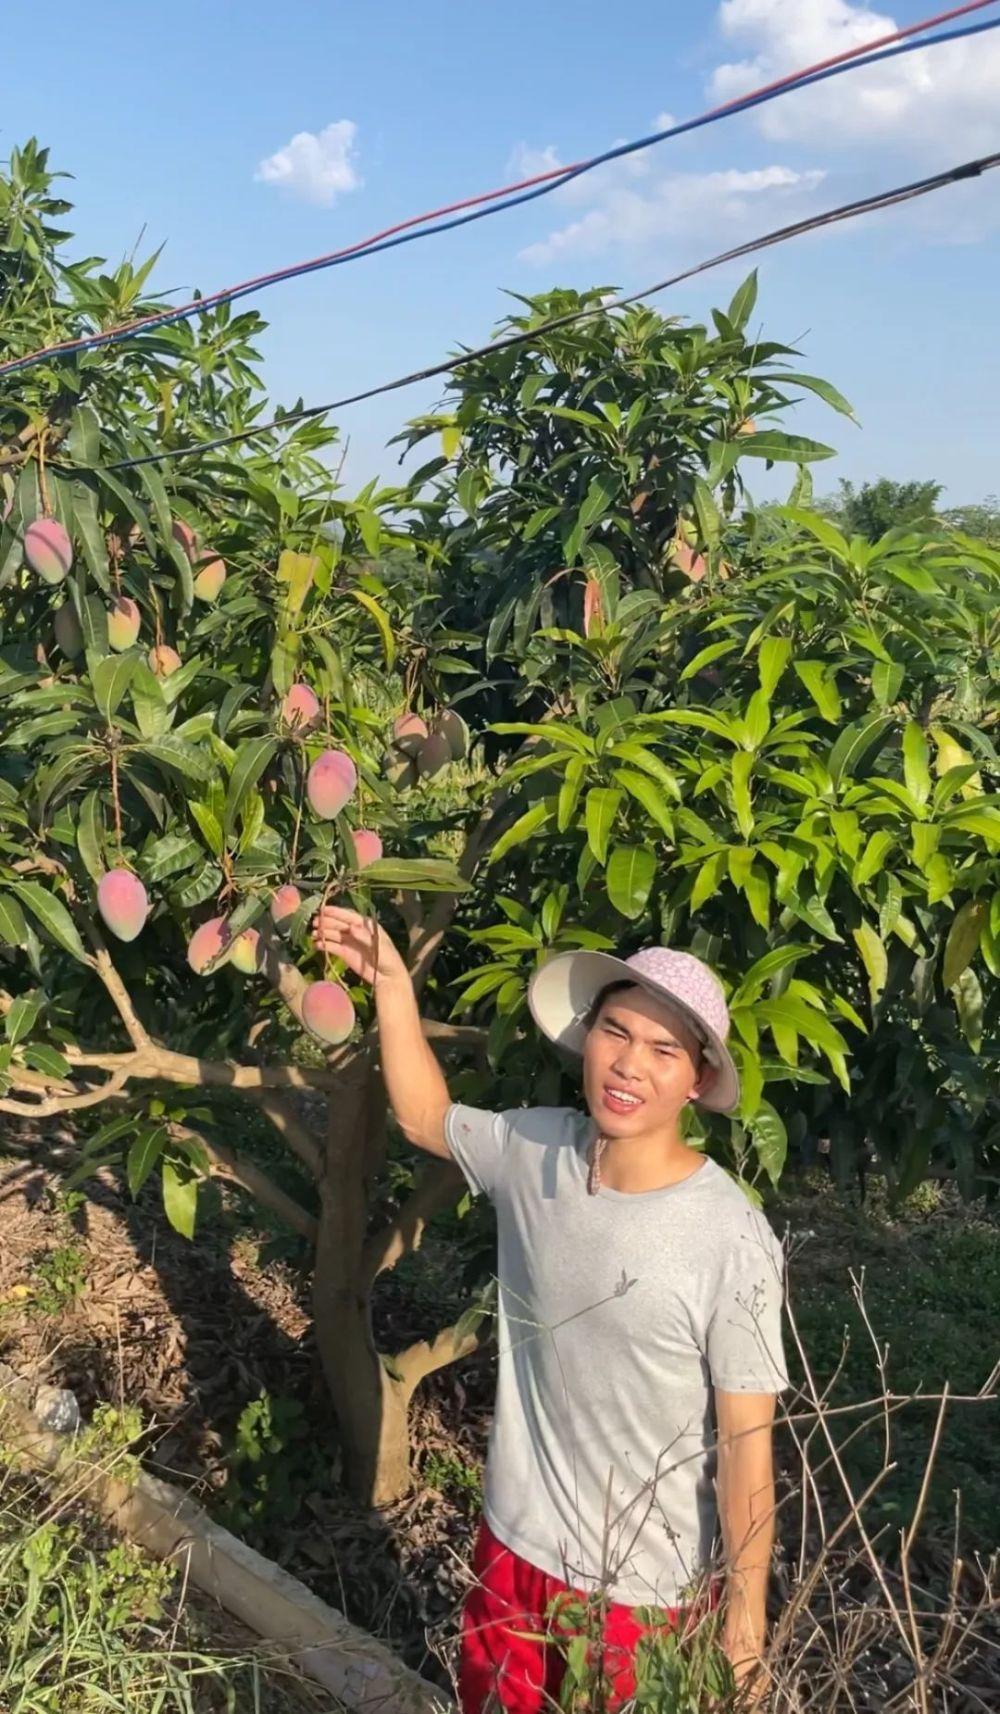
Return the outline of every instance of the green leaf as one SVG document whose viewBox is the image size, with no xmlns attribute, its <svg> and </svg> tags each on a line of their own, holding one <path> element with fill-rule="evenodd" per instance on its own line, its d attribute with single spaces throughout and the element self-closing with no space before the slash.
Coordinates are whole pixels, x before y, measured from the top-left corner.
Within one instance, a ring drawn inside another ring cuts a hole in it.
<svg viewBox="0 0 1000 1714">
<path fill-rule="evenodd" d="M 30 1035 L 45 1003 L 44 996 L 38 993 L 22 994 L 14 999 L 8 1010 L 4 1019 L 4 1033 L 11 1046 L 15 1045 Z"/>
<path fill-rule="evenodd" d="M 945 988 L 952 989 L 970 965 L 978 947 L 982 926 L 987 916 L 986 900 L 969 900 L 959 910 L 953 919 L 946 942 L 942 968 L 942 981 Z"/>
<path fill-rule="evenodd" d="M 907 788 L 919 804 L 925 804 L 930 794 L 931 784 L 928 744 L 923 730 L 915 720 L 907 721 L 903 737 L 904 776 Z"/>
<path fill-rule="evenodd" d="M 767 1100 L 761 1100 L 750 1123 L 750 1131 L 757 1156 L 772 1185 L 777 1186 L 786 1161 L 788 1149 L 788 1137 L 784 1123 L 777 1111 Z"/>
<path fill-rule="evenodd" d="M 689 901 L 691 913 L 696 914 L 702 905 L 718 891 L 726 866 L 726 852 L 718 852 L 707 858 L 700 868 L 693 887 Z"/>
<path fill-rule="evenodd" d="M 881 707 L 887 707 L 894 703 L 898 697 L 905 677 L 905 666 L 895 661 L 876 661 L 872 671 L 872 688 L 875 699 Z"/>
<path fill-rule="evenodd" d="M 855 420 L 855 413 L 849 402 L 833 385 L 824 379 L 800 373 L 781 371 L 773 376 L 773 382 L 782 386 L 793 385 L 812 392 L 840 413 Z"/>
<path fill-rule="evenodd" d="M 573 756 L 568 762 L 558 795 L 557 804 L 557 827 L 560 832 L 565 832 L 575 816 L 587 767 L 587 761 L 582 757 Z"/>
<path fill-rule="evenodd" d="M 679 682 L 685 682 L 695 676 L 707 666 L 733 652 L 739 646 L 735 640 L 714 642 L 698 652 L 681 672 Z"/>
<path fill-rule="evenodd" d="M 225 808 L 224 829 L 227 834 L 232 831 L 243 802 L 277 752 L 278 740 L 269 736 L 259 736 L 247 740 L 239 746 L 230 777 Z"/>
<path fill-rule="evenodd" d="M 100 520 L 98 498 L 92 479 L 76 477 L 71 484 L 74 535 L 81 545 L 87 567 L 99 588 L 109 594 L 111 586 L 105 533 Z"/>
<path fill-rule="evenodd" d="M 126 1159 L 126 1177 L 130 1193 L 134 1199 L 146 1181 L 160 1156 L 167 1141 L 167 1132 L 165 1126 L 146 1126 L 136 1136 L 129 1149 Z"/>
<path fill-rule="evenodd" d="M 828 770 L 835 787 L 842 779 L 852 776 L 881 742 L 893 722 L 890 714 L 868 717 L 845 728 L 831 750 L 828 762 Z"/>
<path fill-rule="evenodd" d="M 758 959 L 747 972 L 733 996 L 731 1003 L 733 1007 L 750 1004 L 759 996 L 765 985 L 784 970 L 795 965 L 817 950 L 816 943 L 808 943 L 800 946 L 788 945 L 775 948 Z"/>
<path fill-rule="evenodd" d="M 88 963 L 88 954 L 74 922 L 65 905 L 36 881 L 9 882 L 10 889 L 24 906 L 29 910 L 52 940 L 80 962 Z"/>
<path fill-rule="evenodd" d="M 756 269 L 755 268 L 739 286 L 730 303 L 727 313 L 727 319 L 738 333 L 743 332 L 756 303 L 758 286 Z"/>
<path fill-rule="evenodd" d="M 470 883 L 463 878 L 453 860 L 429 858 L 410 859 L 398 858 L 381 858 L 365 867 L 361 879 L 365 885 L 384 886 L 414 891 L 461 893 L 468 891 Z"/>
<path fill-rule="evenodd" d="M 149 849 L 140 855 L 139 866 L 143 879 L 150 884 L 155 884 L 173 875 L 191 868 L 203 860 L 203 850 L 199 843 L 186 833 L 175 833 L 156 840 Z M 221 855 L 221 846 L 214 854 Z"/>
<path fill-rule="evenodd" d="M 791 641 L 787 638 L 768 636 L 761 644 L 758 657 L 758 668 L 760 687 L 766 698 L 770 699 L 787 665 L 792 649 Z"/>
<path fill-rule="evenodd" d="M 739 751 L 733 757 L 731 767 L 732 779 L 733 803 L 738 825 L 743 838 L 748 840 L 754 828 L 754 820 L 749 783 L 755 759 L 751 752 Z"/>
<path fill-rule="evenodd" d="M 578 522 L 586 532 L 604 516 L 619 488 L 619 477 L 613 472 L 605 472 L 596 476 L 591 480 L 585 497 L 578 514 Z"/>
<path fill-rule="evenodd" d="M 853 871 L 852 880 L 856 887 L 864 886 L 877 874 L 881 872 L 890 853 L 896 845 L 896 834 L 883 829 L 875 831 L 870 837 Z"/>
<path fill-rule="evenodd" d="M 804 660 L 794 662 L 794 670 L 812 698 L 821 716 L 829 722 L 839 722 L 842 710 L 834 669 L 817 660 Z"/>
<path fill-rule="evenodd" d="M 107 720 L 111 719 L 127 692 L 140 662 L 140 656 L 136 653 L 125 653 L 93 661 L 90 668 L 95 700 L 99 709 Z"/>
<path fill-rule="evenodd" d="M 39 1072 L 46 1076 L 63 1079 L 68 1078 L 70 1070 L 69 1062 L 59 1051 L 45 1043 L 25 1043 L 21 1049 L 22 1057 L 29 1068 Z"/>
<path fill-rule="evenodd" d="M 511 849 L 527 840 L 549 823 L 552 818 L 552 805 L 546 800 L 535 804 L 523 814 L 500 836 L 489 855 L 488 866 L 495 864 Z"/>
<path fill-rule="evenodd" d="M 20 907 L 15 899 L 8 893 L 0 893 L 0 943 L 23 948 L 27 942 L 28 930 Z"/>
<path fill-rule="evenodd" d="M 585 806 L 585 823 L 589 848 L 597 862 L 603 865 L 606 860 L 611 831 L 622 800 L 623 795 L 620 789 L 595 787 L 588 791 Z"/>
<path fill-rule="evenodd" d="M 962 974 L 952 990 L 962 1031 L 974 1052 L 978 1054 L 982 1047 L 983 1021 L 983 997 L 981 985 L 973 970 L 968 967 Z"/>
<path fill-rule="evenodd" d="M 737 457 L 752 457 L 778 462 L 806 463 L 835 456 L 836 449 L 807 438 L 772 429 L 764 429 L 753 435 L 741 436 L 737 450 Z"/>
<path fill-rule="evenodd" d="M 869 923 L 863 922 L 851 932 L 867 972 L 871 1002 L 874 1008 L 884 989 L 888 974 L 888 959 L 885 947 L 879 934 Z"/>
<path fill-rule="evenodd" d="M 188 809 L 200 830 L 207 846 L 215 857 L 221 857 L 226 845 L 225 836 L 221 821 L 209 805 L 195 800 L 189 800 Z"/>
<path fill-rule="evenodd" d="M 639 917 L 645 908 L 656 874 L 656 854 L 648 847 L 618 845 L 611 851 L 606 870 L 606 887 L 609 900 L 619 913 L 631 919 Z"/>
<path fill-rule="evenodd" d="M 145 741 L 131 750 L 130 755 L 146 757 L 162 768 L 175 771 L 191 781 L 202 782 L 208 779 L 213 770 L 211 761 L 198 749 L 175 737 L 165 735 L 159 738 Z"/>
<path fill-rule="evenodd" d="M 354 599 L 365 608 L 377 625 L 381 637 L 387 672 L 391 671 L 395 661 L 396 649 L 391 625 L 388 616 L 378 602 L 363 590 L 353 587 L 349 592 Z"/>
<path fill-rule="evenodd" d="M 842 562 L 847 560 L 849 553 L 849 545 L 842 533 L 828 520 L 816 513 L 793 505 L 787 505 L 776 508 L 778 515 L 806 530 L 837 560 Z"/>
<path fill-rule="evenodd" d="M 645 809 L 648 815 L 668 837 L 673 837 L 673 823 L 671 813 L 662 791 L 654 779 L 633 769 L 622 768 L 614 770 L 613 779 Z"/>
<path fill-rule="evenodd" d="M 177 1165 L 167 1155 L 162 1162 L 162 1185 L 164 1209 L 171 1226 L 182 1236 L 192 1240 L 194 1236 L 197 1208 L 198 1181 L 187 1174 L 182 1175 Z"/>
<path fill-rule="evenodd" d="M 80 809 L 77 827 L 77 846 L 86 871 L 95 882 L 100 882 L 107 867 L 104 850 L 104 824 L 100 793 L 91 790 L 83 799 Z"/>
</svg>

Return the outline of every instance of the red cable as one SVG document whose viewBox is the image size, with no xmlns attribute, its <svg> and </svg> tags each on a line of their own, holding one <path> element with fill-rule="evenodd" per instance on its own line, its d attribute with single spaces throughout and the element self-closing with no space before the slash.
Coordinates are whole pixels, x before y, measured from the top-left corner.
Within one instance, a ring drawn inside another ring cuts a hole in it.
<svg viewBox="0 0 1000 1714">
<path fill-rule="evenodd" d="M 181 306 L 181 310 L 208 309 L 223 298 L 273 284 L 298 271 L 313 269 L 362 251 L 393 236 L 431 220 L 462 211 L 570 174 L 587 165 L 588 157 L 580 161 L 552 169 L 490 191 L 466 198 L 396 223 L 356 243 L 305 262 L 251 278 L 239 284 Z M 706 111 L 702 119 L 720 117 L 738 103 L 775 91 L 797 80 L 861 56 L 997 3 L 997 0 L 966 0 L 966 3 L 844 51 L 767 83 Z M 37 349 L 31 356 L 37 358 L 74 350 L 94 336 L 90 335 Z M 133 328 L 155 327 L 162 318 L 159 314 L 100 330 L 103 336 Z M 177 316 L 177 305 L 161 315 Z"/>
</svg>

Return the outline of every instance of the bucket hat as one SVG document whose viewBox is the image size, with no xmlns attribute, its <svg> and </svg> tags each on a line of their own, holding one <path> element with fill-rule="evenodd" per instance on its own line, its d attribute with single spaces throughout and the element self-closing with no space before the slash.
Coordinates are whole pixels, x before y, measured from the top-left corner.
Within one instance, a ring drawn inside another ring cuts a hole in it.
<svg viewBox="0 0 1000 1714">
<path fill-rule="evenodd" d="M 739 1105 L 740 1096 L 739 1076 L 726 1044 L 729 1033 L 729 1016 L 724 992 L 714 972 L 693 954 L 655 945 L 624 958 L 601 952 L 584 950 L 558 954 L 534 973 L 528 988 L 529 1009 L 540 1030 L 557 1045 L 576 1055 L 582 1055 L 589 1013 L 598 994 L 610 984 L 621 980 L 638 986 L 667 1003 L 684 1018 L 702 1043 L 704 1056 L 716 1073 L 704 1093 L 695 1098 L 704 1108 L 727 1113 Z"/>
</svg>

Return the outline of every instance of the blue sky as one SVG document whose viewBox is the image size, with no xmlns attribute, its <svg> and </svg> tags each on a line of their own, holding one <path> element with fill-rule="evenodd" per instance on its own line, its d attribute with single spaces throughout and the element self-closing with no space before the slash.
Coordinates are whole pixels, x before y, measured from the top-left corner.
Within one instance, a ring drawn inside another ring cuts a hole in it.
<svg viewBox="0 0 1000 1714">
<path fill-rule="evenodd" d="M 398 218 L 492 186 L 548 160 L 568 161 L 644 132 L 665 112 L 679 118 L 776 75 L 924 15 L 931 1 L 897 0 L 890 13 L 845 0 L 634 0 L 618 9 L 586 0 L 508 0 L 502 10 L 475 0 L 304 0 L 178 1 L 164 14 L 110 0 L 88 7 L 48 0 L 43 49 L 32 9 L 10 8 L 0 69 L 0 155 L 33 133 L 51 147 L 53 163 L 72 172 L 78 252 L 117 257 L 166 243 L 154 284 L 185 297 L 346 244 Z M 320 403 L 484 339 L 504 311 L 503 287 L 529 293 L 558 284 L 636 287 L 790 219 L 1000 147 L 1000 31 L 842 79 L 658 148 L 529 206 L 449 234 L 275 288 L 251 300 L 269 320 L 265 372 L 274 399 Z M 996 328 L 1000 246 L 1000 172 L 834 233 L 796 241 L 760 258 L 759 322 L 767 335 L 801 345 L 805 367 L 834 381 L 856 405 L 860 429 L 811 402 L 797 410 L 795 427 L 839 447 L 839 458 L 817 469 L 817 487 L 832 490 L 838 476 L 937 477 L 953 505 L 1000 491 L 1000 360 Z M 345 479 L 393 478 L 395 454 L 384 445 L 405 419 L 438 398 L 433 385 L 353 408 L 340 421 L 351 441 Z M 728 268 L 656 300 L 662 310 L 700 318 L 730 295 L 744 270 Z"/>
</svg>

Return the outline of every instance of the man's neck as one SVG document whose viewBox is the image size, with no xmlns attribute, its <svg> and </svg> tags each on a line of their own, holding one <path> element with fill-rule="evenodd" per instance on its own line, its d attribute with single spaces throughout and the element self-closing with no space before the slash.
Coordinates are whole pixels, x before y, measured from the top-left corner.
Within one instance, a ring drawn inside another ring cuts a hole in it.
<svg viewBox="0 0 1000 1714">
<path fill-rule="evenodd" d="M 604 1187 L 626 1194 L 637 1194 L 677 1183 L 699 1170 L 703 1157 L 683 1141 L 678 1125 L 666 1132 L 651 1133 L 648 1137 L 605 1138 L 600 1161 L 600 1180 Z"/>
</svg>

